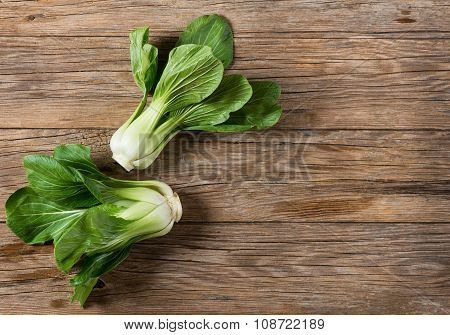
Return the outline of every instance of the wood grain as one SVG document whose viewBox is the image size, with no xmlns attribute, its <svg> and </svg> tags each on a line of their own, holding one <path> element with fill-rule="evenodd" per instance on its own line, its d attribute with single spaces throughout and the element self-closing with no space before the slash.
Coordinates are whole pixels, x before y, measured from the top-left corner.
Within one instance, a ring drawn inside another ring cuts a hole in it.
<svg viewBox="0 0 450 335">
<path fill-rule="evenodd" d="M 0 197 L 1 207 L 12 192 L 26 184 L 22 161 L 24 154 L 49 153 L 60 143 L 81 143 L 92 146 L 94 160 L 105 173 L 116 177 L 132 179 L 158 178 L 170 184 L 180 195 L 185 215 L 168 236 L 136 244 L 129 258 L 118 269 L 105 276 L 106 287 L 94 291 L 84 310 L 67 301 L 71 291 L 67 278 L 54 265 L 52 245 L 26 246 L 6 228 L 4 211 L 0 211 L 0 313 L 113 314 L 239 313 L 270 314 L 446 314 L 450 312 L 449 254 L 450 242 L 450 79 L 450 33 L 448 29 L 449 6 L 447 1 L 291 1 L 143 1 L 87 1 L 65 0 L 36 1 L 2 0 L 0 6 Z M 173 140 L 150 170 L 126 173 L 111 160 L 108 143 L 112 132 L 127 118 L 141 97 L 131 78 L 128 51 L 128 32 L 136 26 L 151 26 L 151 39 L 165 58 L 185 25 L 197 15 L 215 12 L 226 16 L 232 23 L 235 36 L 235 59 L 230 71 L 255 79 L 271 79 L 281 83 L 284 114 L 278 125 L 270 131 L 235 134 L 182 133 Z"/>
<path fill-rule="evenodd" d="M 108 141 L 113 131 L 95 130 L 5 130 L 0 140 L 0 150 L 2 157 L 0 181 L 4 186 L 0 194 L 3 203 L 9 194 L 26 183 L 21 161 L 24 155 L 36 153 L 49 153 L 59 143 L 81 143 L 93 146 L 93 155 L 101 168 L 116 177 L 148 179 L 157 177 L 170 184 L 181 196 L 185 210 L 184 215 L 185 220 L 200 222 L 209 221 L 309 221 L 313 220 L 366 222 L 369 216 L 373 222 L 445 222 L 450 216 L 449 199 L 450 157 L 448 132 L 434 131 L 395 132 L 391 131 L 292 131 L 237 134 L 204 134 L 200 136 L 185 134 L 175 139 L 151 169 L 128 174 L 117 165 L 111 164 Z"/>
<path fill-rule="evenodd" d="M 149 6 L 146 1 L 103 1 L 77 3 L 73 1 L 27 2 L 24 11 L 20 2 L 8 3 L 0 15 L 7 23 L 0 32 L 1 57 L 0 74 L 0 108 L 3 113 L 3 126 L 23 128 L 119 127 L 134 109 L 139 100 L 139 90 L 135 87 L 130 71 L 128 48 L 128 33 L 134 26 L 151 25 L 153 41 L 165 56 L 186 23 L 198 14 L 198 10 L 223 13 L 232 21 L 235 34 L 236 56 L 231 72 L 240 72 L 252 79 L 273 79 L 280 83 L 283 91 L 282 104 L 286 111 L 278 128 L 350 129 L 424 128 L 447 129 L 450 123 L 448 109 L 450 45 L 445 0 L 429 7 L 429 1 L 416 1 L 413 9 L 402 1 L 378 1 L 365 4 L 357 2 L 260 1 L 217 3 L 210 1 L 189 3 L 189 8 L 180 1 L 158 1 Z M 247 15 L 251 7 L 263 11 L 258 15 Z M 414 23 L 399 23 L 403 17 L 414 18 Z M 116 19 L 110 24 L 112 10 Z M 17 36 L 26 36 L 26 44 Z M 17 118 L 17 110 L 21 110 L 21 117 Z"/>
<path fill-rule="evenodd" d="M 445 251 L 450 247 L 449 224 L 380 224 L 358 223 L 327 224 L 317 221 L 309 223 L 290 222 L 282 223 L 234 223 L 230 222 L 195 224 L 184 220 L 163 238 L 146 241 L 135 246 L 131 255 L 119 268 L 105 277 L 106 287 L 94 291 L 84 311 L 68 302 L 70 292 L 67 277 L 55 270 L 51 246 L 35 247 L 26 246 L 7 232 L 5 225 L 0 226 L 2 272 L 0 291 L 3 306 L 15 306 L 13 310 L 2 310 L 9 313 L 33 313 L 45 311 L 55 313 L 105 313 L 116 314 L 133 312 L 137 314 L 156 313 L 172 314 L 181 313 L 243 313 L 262 314 L 266 313 L 305 314 L 329 313 L 358 314 L 367 312 L 376 313 L 447 313 L 449 308 L 449 293 L 448 276 L 449 258 Z"/>
</svg>

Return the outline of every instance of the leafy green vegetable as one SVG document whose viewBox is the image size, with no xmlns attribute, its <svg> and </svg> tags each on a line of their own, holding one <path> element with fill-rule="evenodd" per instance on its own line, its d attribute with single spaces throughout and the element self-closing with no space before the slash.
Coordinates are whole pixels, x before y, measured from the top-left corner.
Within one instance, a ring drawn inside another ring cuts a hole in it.
<svg viewBox="0 0 450 335">
<path fill-rule="evenodd" d="M 215 14 L 213 15 L 207 15 L 201 16 L 195 19 L 190 23 L 182 34 L 181 34 L 176 46 L 187 44 L 205 45 L 211 47 L 213 54 L 223 63 L 224 68 L 228 68 L 232 62 L 233 58 L 233 34 L 230 26 L 224 17 Z"/>
<path fill-rule="evenodd" d="M 147 109 L 135 119 L 129 120 L 113 134 L 111 141 L 111 149 L 113 153 L 113 158 L 128 170 L 133 169 L 135 161 L 150 154 L 153 147 L 148 145 L 148 138 L 147 134 L 151 133 L 163 115 L 175 110 L 201 101 L 215 91 L 221 81 L 223 74 L 223 65 L 218 59 L 214 57 L 210 48 L 206 46 L 192 45 L 181 45 L 170 52 L 168 63 L 156 87 L 152 101 Z"/>
<path fill-rule="evenodd" d="M 114 159 L 127 170 L 148 168 L 158 156 L 167 144 L 181 130 L 196 130 L 222 132 L 246 131 L 252 129 L 265 129 L 277 123 L 283 110 L 278 102 L 281 88 L 276 83 L 267 81 L 249 83 L 242 75 L 223 75 L 223 68 L 227 68 L 232 63 L 233 55 L 233 36 L 230 24 L 220 15 L 206 15 L 194 19 L 180 36 L 175 48 L 171 51 L 168 63 L 156 87 L 150 106 L 137 116 L 136 112 L 114 133 L 110 144 Z"/>
<path fill-rule="evenodd" d="M 100 172 L 90 158 L 90 148 L 80 145 L 61 145 L 55 149 L 53 157 L 38 155 L 26 156 L 24 160 L 30 186 L 17 190 L 6 202 L 7 224 L 14 233 L 26 243 L 37 244 L 53 240 L 55 248 L 55 257 L 58 268 L 67 273 L 78 263 L 82 262 L 80 271 L 71 281 L 74 291 L 73 299 L 79 301 L 82 306 L 101 275 L 110 271 L 126 258 L 133 243 L 145 239 L 164 235 L 170 231 L 174 223 L 180 220 L 182 210 L 179 198 L 168 185 L 158 181 L 128 181 L 111 178 Z"/>
</svg>

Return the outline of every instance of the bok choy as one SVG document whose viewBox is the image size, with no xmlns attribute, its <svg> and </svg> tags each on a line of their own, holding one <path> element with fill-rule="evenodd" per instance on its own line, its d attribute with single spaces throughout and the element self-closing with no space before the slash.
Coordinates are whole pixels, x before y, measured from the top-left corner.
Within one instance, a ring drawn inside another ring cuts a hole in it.
<svg viewBox="0 0 450 335">
<path fill-rule="evenodd" d="M 61 271 L 68 273 L 75 265 L 80 264 L 79 271 L 70 281 L 75 290 L 71 300 L 77 300 L 83 305 L 102 274 L 112 270 L 127 257 L 133 244 L 141 240 L 164 235 L 170 231 L 174 223 L 180 220 L 182 212 L 181 204 L 177 195 L 168 185 L 159 181 L 130 181 L 111 178 L 101 173 L 91 159 L 89 147 L 71 144 L 58 146 L 54 151 L 53 156 L 37 155 L 25 156 L 24 163 L 29 185 L 18 190 L 10 196 L 6 203 L 7 225 L 20 239 L 29 244 L 41 244 L 53 240 L 56 263 Z"/>
<path fill-rule="evenodd" d="M 193 20 L 181 35 L 174 49 L 170 52 L 168 62 L 158 82 L 155 75 L 157 51 L 145 52 L 143 50 L 154 50 L 147 41 L 149 29 L 139 28 L 130 33 L 130 48 L 133 76 L 144 94 L 144 98 L 131 116 L 112 136 L 110 144 L 114 159 L 128 171 L 135 168 L 143 169 L 151 165 L 171 139 L 181 130 L 196 130 L 216 132 L 235 132 L 253 129 L 264 129 L 272 126 L 278 122 L 282 109 L 278 102 L 281 88 L 276 83 L 268 81 L 249 81 L 240 74 L 224 75 L 224 70 L 231 64 L 233 57 L 233 36 L 231 28 L 226 20 L 218 15 L 206 15 Z M 152 86 L 155 86 L 151 103 L 146 108 L 146 100 Z M 143 78 L 152 78 L 145 85 Z"/>
</svg>

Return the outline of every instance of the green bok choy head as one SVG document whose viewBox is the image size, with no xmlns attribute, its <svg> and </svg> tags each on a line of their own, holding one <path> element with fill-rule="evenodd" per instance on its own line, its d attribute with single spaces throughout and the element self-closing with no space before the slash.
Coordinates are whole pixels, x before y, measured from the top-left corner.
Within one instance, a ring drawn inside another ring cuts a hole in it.
<svg viewBox="0 0 450 335">
<path fill-rule="evenodd" d="M 56 263 L 61 271 L 67 273 L 79 262 L 80 266 L 78 274 L 71 280 L 74 290 L 73 299 L 77 300 L 83 305 L 101 275 L 113 269 L 126 258 L 130 251 L 132 244 L 141 240 L 164 235 L 170 231 L 174 223 L 179 221 L 182 213 L 181 204 L 176 193 L 165 183 L 157 181 L 128 181 L 111 178 L 100 172 L 90 158 L 90 148 L 80 145 L 60 145 L 54 151 L 53 156 L 37 155 L 26 156 L 24 160 L 29 185 L 16 191 L 6 202 L 7 224 L 16 235 L 28 244 L 40 244 L 53 240 Z"/>
<path fill-rule="evenodd" d="M 233 36 L 231 28 L 226 20 L 218 15 L 204 15 L 193 20 L 181 35 L 175 47 L 170 53 L 168 62 L 154 90 L 152 101 L 146 109 L 141 101 L 135 112 L 113 135 L 110 144 L 114 159 L 127 170 L 143 169 L 151 165 L 169 141 L 181 130 L 197 130 L 217 132 L 235 132 L 253 129 L 265 129 L 277 123 L 282 111 L 278 101 L 280 94 L 280 88 L 276 83 L 268 81 L 249 81 L 243 76 L 238 74 L 224 75 L 224 70 L 231 64 L 233 57 Z M 142 38 L 133 37 L 130 49 L 133 56 L 137 54 L 134 40 L 145 41 L 148 36 L 148 30 L 138 29 L 130 35 L 142 34 Z M 147 64 L 153 63 L 154 53 L 148 54 L 140 52 L 141 57 L 150 59 L 140 62 Z M 148 67 L 149 74 L 140 76 L 153 78 L 154 68 Z M 132 55 L 132 68 L 135 79 L 136 73 Z M 145 100 L 150 89 L 144 92 Z"/>
</svg>

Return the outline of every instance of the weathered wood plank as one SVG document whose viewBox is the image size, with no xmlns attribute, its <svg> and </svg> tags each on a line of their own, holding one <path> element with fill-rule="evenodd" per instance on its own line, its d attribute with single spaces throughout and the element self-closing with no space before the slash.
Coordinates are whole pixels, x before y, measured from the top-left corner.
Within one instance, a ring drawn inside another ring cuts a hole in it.
<svg viewBox="0 0 450 335">
<path fill-rule="evenodd" d="M 430 24 L 428 19 L 427 29 L 419 30 L 414 23 L 416 34 L 410 37 L 408 28 L 404 35 L 386 36 L 382 26 L 378 23 L 375 31 L 367 32 L 362 28 L 368 22 L 366 17 L 353 14 L 351 20 L 358 20 L 360 29 L 353 30 L 348 28 L 352 23 L 343 15 L 332 16 L 339 24 L 339 35 L 325 31 L 322 36 L 303 34 L 303 30 L 314 29 L 307 23 L 313 16 L 307 11 L 346 11 L 351 4 L 284 1 L 271 6 L 268 15 L 276 15 L 289 9 L 291 20 L 271 19 L 277 27 L 270 27 L 261 15 L 242 17 L 242 6 L 267 6 L 262 2 L 239 3 L 239 7 L 222 13 L 229 16 L 235 30 L 236 56 L 232 71 L 243 73 L 252 79 L 274 79 L 283 87 L 282 104 L 286 112 L 277 128 L 329 129 L 333 128 L 358 129 L 423 128 L 448 129 L 450 123 L 448 110 L 449 74 L 449 37 L 441 35 L 446 29 L 445 21 L 439 22 L 440 12 L 445 13 L 448 7 L 432 7 L 438 17 L 433 17 L 433 24 L 440 25 L 436 37 L 430 36 Z M 124 21 L 114 18 L 114 25 L 108 24 L 106 29 L 113 29 L 114 34 L 99 29 L 98 25 L 107 18 L 85 20 L 86 17 L 101 15 L 118 6 L 116 2 L 106 1 L 76 5 L 73 1 L 55 1 L 52 5 L 48 3 L 27 3 L 27 10 L 36 14 L 32 22 L 22 20 L 23 13 L 14 34 L 8 33 L 16 20 L 14 14 L 5 14 L 5 28 L 0 34 L 2 64 L 0 64 L 0 93 L 1 127 L 53 128 L 90 127 L 117 128 L 134 109 L 140 97 L 129 72 L 128 32 L 141 21 L 134 15 Z M 147 22 L 152 28 L 155 43 L 166 55 L 184 25 L 196 15 L 194 2 L 192 11 L 183 9 L 184 5 L 176 2 L 171 6 L 171 19 L 159 16 L 158 22 Z M 379 15 L 388 22 L 390 12 L 415 11 L 404 7 L 402 3 L 380 2 L 371 5 L 353 4 L 367 15 Z M 143 4 L 124 1 L 119 6 L 141 13 Z M 81 20 L 79 23 L 66 26 L 58 32 L 53 30 L 60 20 Z M 164 2 L 145 7 L 150 11 L 167 12 Z M 291 29 L 297 7 L 300 14 L 297 30 Z M 205 6 L 212 6 L 218 10 L 229 5 L 209 2 Z M 38 16 L 39 8 L 50 11 L 45 16 Z M 9 10 L 13 12 L 22 5 L 14 3 Z M 430 7 L 417 12 L 425 16 Z M 409 26 L 397 22 L 394 26 Z M 82 14 L 90 9 L 92 14 Z M 26 45 L 21 36 L 26 36 Z M 21 117 L 16 117 L 19 109 Z"/>
<path fill-rule="evenodd" d="M 2 130 L 0 141 L 0 151 L 2 156 L 0 178 L 2 186 L 0 197 L 2 204 L 12 192 L 26 183 L 21 161 L 24 155 L 32 153 L 49 153 L 58 143 L 85 143 L 93 146 L 93 154 L 101 169 L 114 176 L 124 178 L 161 179 L 168 183 L 180 194 L 184 208 L 184 218 L 189 221 L 307 221 L 316 220 L 334 222 L 352 221 L 365 222 L 368 218 L 375 222 L 437 222 L 450 220 L 450 210 L 448 206 L 450 185 L 449 148 L 450 137 L 447 131 L 419 131 L 409 132 L 387 131 L 303 131 L 252 133 L 235 135 L 229 134 L 195 136 L 191 134 L 183 134 L 175 140 L 150 170 L 127 174 L 111 160 L 108 143 L 112 130 Z"/>
<path fill-rule="evenodd" d="M 430 313 L 445 314 L 450 312 L 448 272 L 450 240 L 450 224 L 339 224 L 287 222 L 283 223 L 212 223 L 194 224 L 182 220 L 167 236 L 137 244 L 129 258 L 116 270 L 104 277 L 106 286 L 93 292 L 84 311 L 68 302 L 71 290 L 67 277 L 56 270 L 53 259 L 52 246 L 26 246 L 11 234 L 4 224 L 0 224 L 0 260 L 2 264 L 0 279 L 0 299 L 3 313 L 99 313 L 118 314 L 132 312 L 138 314 L 160 313 L 164 314 L 189 313 L 314 314 L 331 313 L 374 314 L 415 314 Z"/>
<path fill-rule="evenodd" d="M 179 31 L 184 27 L 184 23 L 200 13 L 219 13 L 233 19 L 233 29 L 237 32 L 283 33 L 288 32 L 372 32 L 447 31 L 448 2 L 444 0 L 438 1 L 417 0 L 412 3 L 406 3 L 401 0 L 390 1 L 386 0 L 365 2 L 357 1 L 321 1 L 299 0 L 277 1 L 191 1 L 173 0 L 169 1 L 157 0 L 150 3 L 145 0 L 135 1 L 77 1 L 73 0 L 31 1 L 14 1 L 2 0 L 3 6 L 0 19 L 6 19 L 10 22 L 0 34 L 5 35 L 17 34 L 30 35 L 38 35 L 44 32 L 50 34 L 61 34 L 116 35 L 133 27 L 152 24 L 155 31 Z"/>
<path fill-rule="evenodd" d="M 106 277 L 107 287 L 94 292 L 85 311 L 67 302 L 71 290 L 67 278 L 54 266 L 52 246 L 26 246 L 6 228 L 4 209 L 0 211 L 0 313 L 131 313 L 259 313 L 448 314 L 450 310 L 448 273 L 450 238 L 450 212 L 449 59 L 448 1 L 322 1 L 299 0 L 273 1 L 87 1 L 65 0 L 37 1 L 1 0 L 0 9 L 0 204 L 26 180 L 21 161 L 25 154 L 48 153 L 59 143 L 81 143 L 93 146 L 94 159 L 105 173 L 121 178 L 162 179 L 179 191 L 184 208 L 183 220 L 166 236 L 137 244 L 128 260 Z M 242 134 L 183 134 L 177 137 L 149 171 L 127 174 L 111 161 L 108 142 L 113 130 L 128 117 L 140 97 L 129 72 L 128 31 L 137 26 L 152 26 L 152 39 L 165 57 L 185 24 L 200 13 L 224 14 L 232 23 L 235 34 L 235 61 L 230 72 L 240 72 L 252 79 L 273 79 L 281 84 L 283 93 L 281 101 L 286 113 L 273 131 Z"/>
</svg>

